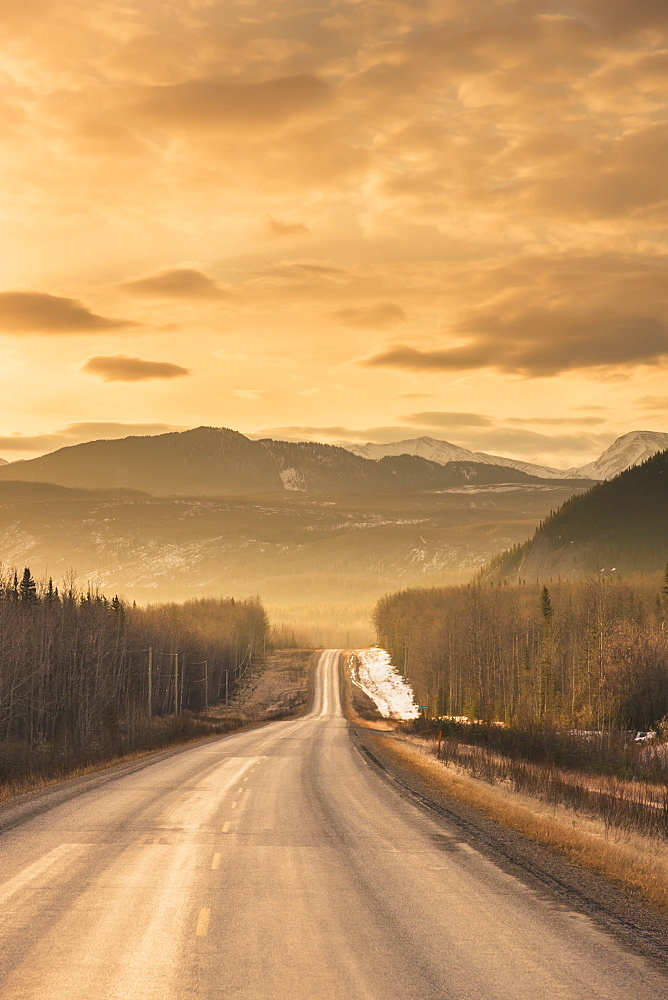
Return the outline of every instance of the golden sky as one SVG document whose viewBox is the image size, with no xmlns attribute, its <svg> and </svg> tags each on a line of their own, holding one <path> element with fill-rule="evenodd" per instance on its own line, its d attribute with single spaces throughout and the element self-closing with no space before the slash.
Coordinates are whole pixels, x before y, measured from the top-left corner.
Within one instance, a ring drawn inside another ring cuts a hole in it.
<svg viewBox="0 0 668 1000">
<path fill-rule="evenodd" d="M 15 460 L 84 439 L 207 424 L 272 435 L 321 440 L 394 440 L 425 434 L 479 449 L 564 466 L 590 461 L 617 435 L 636 428 L 668 430 L 668 290 L 665 230 L 668 213 L 668 5 L 665 0 L 329 0 L 20 0 L 0 0 L 0 211 L 3 251 L 0 263 L 0 456 Z"/>
</svg>

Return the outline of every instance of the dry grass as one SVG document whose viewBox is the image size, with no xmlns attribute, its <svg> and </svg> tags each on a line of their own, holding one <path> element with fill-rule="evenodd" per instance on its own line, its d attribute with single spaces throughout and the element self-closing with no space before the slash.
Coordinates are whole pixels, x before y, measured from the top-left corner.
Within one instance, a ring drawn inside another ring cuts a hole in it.
<svg viewBox="0 0 668 1000">
<path fill-rule="evenodd" d="M 639 780 L 624 780 L 612 775 L 600 775 L 573 770 L 553 763 L 539 763 L 505 755 L 485 746 L 470 746 L 455 739 L 445 738 L 439 756 L 445 763 L 461 767 L 474 777 L 481 778 L 490 783 L 509 783 L 516 791 L 526 793 L 548 802 L 574 808 L 578 811 L 593 814 L 603 820 L 607 828 L 627 829 L 642 834 L 664 838 L 668 832 L 668 789 L 666 784 Z M 435 738 L 431 744 L 433 754 L 438 751 Z"/>
<path fill-rule="evenodd" d="M 238 694 L 226 708 L 224 703 L 210 707 L 209 718 L 225 719 L 229 714 L 247 721 L 272 720 L 286 718 L 301 714 L 308 705 L 312 675 L 313 649 L 268 650 L 262 664 L 257 665 L 241 679 Z"/>
<path fill-rule="evenodd" d="M 369 734 L 381 754 L 414 771 L 435 790 L 471 807 L 524 837 L 538 843 L 563 856 L 573 863 L 593 870 L 611 880 L 637 891 L 657 911 L 668 914 L 668 845 L 663 838 L 644 836 L 635 832 L 612 829 L 602 819 L 562 805 L 545 802 L 504 785 L 492 784 L 468 774 L 461 768 L 435 759 L 429 744 L 413 737 L 390 738 Z"/>
</svg>

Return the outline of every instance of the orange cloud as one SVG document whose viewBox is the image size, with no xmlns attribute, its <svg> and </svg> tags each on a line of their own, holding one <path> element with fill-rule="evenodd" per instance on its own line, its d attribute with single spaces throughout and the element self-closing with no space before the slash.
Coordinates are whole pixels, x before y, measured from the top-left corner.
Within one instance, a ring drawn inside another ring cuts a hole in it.
<svg viewBox="0 0 668 1000">
<path fill-rule="evenodd" d="M 138 325 L 131 320 L 114 319 L 98 315 L 76 300 L 35 292 L 2 292 L 0 296 L 0 332 L 11 334 L 28 334 L 32 333 L 50 335 L 82 334 L 91 332 L 119 330 Z"/>
<path fill-rule="evenodd" d="M 283 237 L 303 235 L 308 235 L 310 231 L 307 226 L 301 223 L 287 223 L 270 216 L 268 219 L 268 227 L 269 235 L 276 237 Z"/>
<path fill-rule="evenodd" d="M 90 358 L 81 368 L 83 372 L 98 376 L 107 382 L 134 382 L 158 379 L 170 379 L 183 377 L 191 374 L 190 370 L 172 363 L 151 361 L 122 355 L 98 356 Z"/>
<path fill-rule="evenodd" d="M 120 287 L 135 295 L 162 298 L 219 298 L 226 297 L 227 293 L 215 281 L 199 271 L 192 269 L 172 269 L 147 277 L 123 283 Z"/>
<path fill-rule="evenodd" d="M 588 312 L 555 314 L 543 309 L 532 309 L 506 321 L 492 314 L 478 321 L 478 333 L 465 346 L 422 350 L 406 345 L 397 345 L 361 361 L 366 367 L 390 367 L 412 371 L 457 371 L 480 368 L 494 368 L 503 372 L 537 377 L 554 375 L 570 370 L 593 367 L 659 363 L 668 357 L 668 322 L 638 313 L 630 313 L 624 316 Z"/>
<path fill-rule="evenodd" d="M 368 328 L 382 328 L 406 320 L 406 315 L 403 309 L 395 303 L 378 303 L 362 307 L 337 310 L 332 313 L 333 317 L 346 326 Z"/>
<path fill-rule="evenodd" d="M 665 301 L 665 255 L 564 254 L 558 255 L 531 255 L 478 265 L 475 272 L 458 275 L 461 284 L 458 314 L 435 344 L 433 334 L 427 343 L 393 344 L 361 360 L 361 365 L 372 368 L 392 368 L 408 371 L 457 371 L 487 369 L 528 377 L 554 376 L 564 372 L 608 368 L 617 370 L 635 366 L 663 364 L 668 355 L 668 318 Z M 446 290 L 452 307 L 456 301 L 455 288 Z M 473 307 L 467 304 L 474 298 L 480 303 Z"/>
<path fill-rule="evenodd" d="M 168 127 L 188 130 L 262 129 L 273 128 L 299 116 L 323 107 L 330 99 L 330 89 L 325 82 L 310 74 L 300 74 L 256 82 L 232 82 L 213 79 L 194 79 L 172 85 L 150 88 L 146 97 L 137 104 L 135 110 L 140 116 Z"/>
</svg>

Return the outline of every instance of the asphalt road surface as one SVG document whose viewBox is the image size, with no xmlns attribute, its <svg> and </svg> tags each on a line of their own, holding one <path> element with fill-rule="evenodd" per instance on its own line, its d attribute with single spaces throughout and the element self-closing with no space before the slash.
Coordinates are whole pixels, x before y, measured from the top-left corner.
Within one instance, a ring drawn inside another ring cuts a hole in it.
<svg viewBox="0 0 668 1000">
<path fill-rule="evenodd" d="M 666 1000 L 668 977 L 649 961 L 629 951 L 590 920 L 526 886 L 497 867 L 401 795 L 370 766 L 352 743 L 340 706 L 337 651 L 325 651 L 319 658 L 314 708 L 308 715 L 192 747 L 101 783 L 5 831 L 0 842 L 0 997 L 4 1000 L 186 1000 L 191 997 L 258 1000 Z"/>
</svg>

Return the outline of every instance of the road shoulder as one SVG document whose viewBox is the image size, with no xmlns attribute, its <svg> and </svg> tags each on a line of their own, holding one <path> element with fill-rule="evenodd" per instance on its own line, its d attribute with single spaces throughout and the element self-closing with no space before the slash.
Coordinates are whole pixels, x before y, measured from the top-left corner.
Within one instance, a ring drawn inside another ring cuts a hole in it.
<svg viewBox="0 0 668 1000">
<path fill-rule="evenodd" d="M 455 827 L 463 839 L 506 872 L 517 877 L 532 889 L 549 894 L 557 902 L 587 915 L 633 950 L 656 961 L 665 969 L 668 965 L 668 917 L 651 910 L 637 893 L 623 885 L 611 882 L 590 869 L 575 864 L 544 846 L 523 836 L 475 808 L 446 794 L 421 754 L 390 730 L 370 727 L 359 719 L 349 719 L 352 741 L 371 767 L 402 795 L 430 814 Z"/>
</svg>

